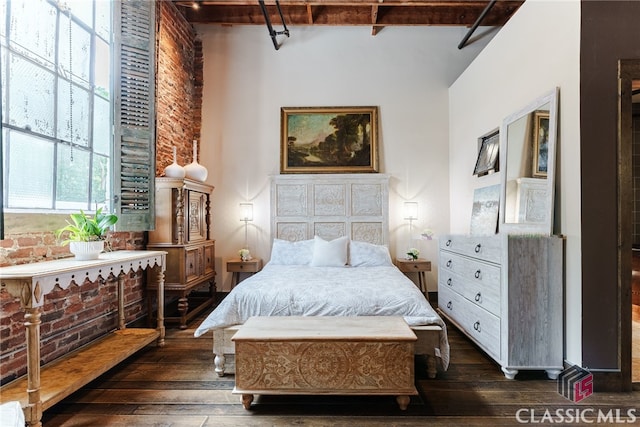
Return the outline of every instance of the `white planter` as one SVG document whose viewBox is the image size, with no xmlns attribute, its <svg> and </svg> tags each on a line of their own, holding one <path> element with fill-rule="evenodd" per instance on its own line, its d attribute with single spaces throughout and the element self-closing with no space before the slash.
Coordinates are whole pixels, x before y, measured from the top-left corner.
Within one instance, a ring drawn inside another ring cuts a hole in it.
<svg viewBox="0 0 640 427">
<path fill-rule="evenodd" d="M 84 242 L 73 241 L 69 243 L 70 248 L 70 252 L 75 255 L 75 259 L 80 260 L 91 260 L 98 259 L 99 254 L 104 250 L 104 243 L 103 239 L 98 241 L 94 241 Z"/>
</svg>

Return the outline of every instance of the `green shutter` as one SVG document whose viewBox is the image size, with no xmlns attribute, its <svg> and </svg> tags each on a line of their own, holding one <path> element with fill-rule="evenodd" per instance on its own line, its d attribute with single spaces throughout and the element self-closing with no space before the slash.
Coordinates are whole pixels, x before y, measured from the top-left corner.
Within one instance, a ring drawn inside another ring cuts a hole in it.
<svg viewBox="0 0 640 427">
<path fill-rule="evenodd" d="M 141 231 L 153 229 L 155 224 L 154 201 L 155 161 L 155 2 L 146 0 L 121 0 L 115 2 L 114 23 L 115 46 L 114 53 L 115 74 L 114 147 L 114 192 L 116 196 L 115 211 L 119 214 L 118 231 Z"/>
</svg>

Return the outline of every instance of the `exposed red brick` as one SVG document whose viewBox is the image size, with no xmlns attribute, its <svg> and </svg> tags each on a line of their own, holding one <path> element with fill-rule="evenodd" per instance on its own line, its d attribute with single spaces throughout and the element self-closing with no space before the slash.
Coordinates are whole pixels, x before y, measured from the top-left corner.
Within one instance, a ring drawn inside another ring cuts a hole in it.
<svg viewBox="0 0 640 427">
<path fill-rule="evenodd" d="M 42 239 L 35 236 L 26 236 L 24 237 L 20 237 L 17 239 L 17 243 L 19 247 L 35 246 L 42 243 Z"/>
<path fill-rule="evenodd" d="M 30 247 L 26 247 L 24 248 L 18 248 L 8 253 L 8 257 L 14 259 L 22 259 L 24 258 L 29 259 L 32 253 L 32 248 Z"/>
<path fill-rule="evenodd" d="M 0 240 L 0 248 L 11 248 L 13 247 L 15 243 L 13 239 L 8 238 L 6 239 Z"/>
<path fill-rule="evenodd" d="M 158 35 L 159 39 L 158 66 L 158 87 L 156 104 L 158 120 L 156 150 L 156 171 L 158 176 L 163 175 L 164 168 L 173 162 L 173 145 L 177 147 L 177 160 L 179 164 L 184 165 L 192 161 L 192 140 L 199 140 L 200 132 L 200 119 L 202 99 L 202 90 L 195 87 L 202 87 L 202 46 L 196 39 L 195 31 L 172 2 L 158 2 L 160 27 Z"/>
</svg>

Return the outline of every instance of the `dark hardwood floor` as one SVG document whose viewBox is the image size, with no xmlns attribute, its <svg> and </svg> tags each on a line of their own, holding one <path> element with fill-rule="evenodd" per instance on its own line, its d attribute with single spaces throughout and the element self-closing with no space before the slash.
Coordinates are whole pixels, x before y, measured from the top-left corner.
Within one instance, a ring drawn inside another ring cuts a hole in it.
<svg viewBox="0 0 640 427">
<path fill-rule="evenodd" d="M 497 366 L 454 328 L 450 327 L 451 365 L 446 372 L 439 371 L 436 379 L 427 379 L 425 360 L 416 357 L 416 385 L 420 395 L 412 398 L 407 411 L 399 411 L 394 397 L 304 396 L 258 396 L 250 410 L 243 409 L 239 396 L 231 393 L 234 383 L 233 374 L 218 378 L 213 371 L 212 339 L 210 334 L 196 339 L 192 332 L 202 319 L 196 319 L 187 330 L 168 329 L 165 348 L 148 347 L 44 413 L 44 426 L 216 426 L 220 427 L 253 426 L 453 426 L 513 426 L 523 421 L 531 424 L 541 422 L 567 425 L 575 423 L 577 417 L 581 422 L 596 421 L 600 413 L 610 420 L 629 421 L 629 412 L 640 424 L 640 387 L 630 394 L 597 393 L 576 404 L 557 393 L 556 381 L 548 380 L 543 372 L 522 372 L 513 380 L 507 380 Z M 229 368 L 233 371 L 232 359 Z"/>
</svg>

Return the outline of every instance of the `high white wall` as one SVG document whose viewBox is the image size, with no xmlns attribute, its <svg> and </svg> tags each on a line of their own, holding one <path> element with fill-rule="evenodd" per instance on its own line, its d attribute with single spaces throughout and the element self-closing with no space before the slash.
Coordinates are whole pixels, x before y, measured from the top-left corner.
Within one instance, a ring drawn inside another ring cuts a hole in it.
<svg viewBox="0 0 640 427">
<path fill-rule="evenodd" d="M 284 106 L 379 106 L 380 117 L 379 142 L 380 172 L 390 174 L 390 247 L 392 255 L 402 255 L 409 245 L 408 226 L 402 215 L 402 200 L 419 201 L 419 218 L 414 224 L 416 232 L 429 226 L 438 234 L 449 232 L 449 87 L 494 34 L 481 27 L 472 38 L 478 39 L 460 51 L 456 47 L 467 32 L 467 28 L 407 27 L 386 28 L 374 37 L 369 27 L 292 27 L 290 39 L 280 37 L 284 45 L 276 52 L 264 26 L 231 27 L 199 26 L 197 31 L 203 42 L 204 72 L 203 116 L 200 161 L 210 170 L 207 182 L 215 186 L 212 203 L 212 229 L 217 253 L 218 289 L 229 290 L 230 278 L 224 270 L 226 259 L 235 256 L 244 243 L 244 229 L 239 217 L 238 203 L 249 201 L 254 202 L 254 221 L 249 224 L 249 244 L 253 254 L 268 260 L 270 248 L 269 175 L 279 174 L 280 134 L 280 108 Z M 432 260 L 433 269 L 437 269 L 437 241 L 419 241 L 423 257 Z M 428 276 L 429 289 L 436 290 L 436 271 Z M 468 176 L 474 168 L 472 163 L 464 172 Z"/>
<path fill-rule="evenodd" d="M 579 63 L 580 55 L 580 0 L 551 1 L 547 0 L 527 0 L 451 87 L 449 103 L 450 151 L 449 162 L 451 231 L 455 233 L 467 233 L 469 229 L 473 191 L 477 188 L 500 183 L 499 173 L 479 178 L 471 176 L 468 171 L 475 164 L 477 137 L 499 126 L 504 118 L 555 87 L 560 87 L 559 119 L 559 142 L 557 156 L 557 176 L 556 215 L 559 220 L 559 233 L 566 236 L 566 327 L 565 331 L 566 359 L 573 363 L 581 363 L 581 276 L 580 193 Z"/>
</svg>

